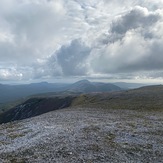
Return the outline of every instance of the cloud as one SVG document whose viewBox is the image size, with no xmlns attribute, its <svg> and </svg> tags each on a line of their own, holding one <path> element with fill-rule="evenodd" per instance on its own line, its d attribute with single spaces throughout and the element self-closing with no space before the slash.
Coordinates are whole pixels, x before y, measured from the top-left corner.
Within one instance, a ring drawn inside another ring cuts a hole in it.
<svg viewBox="0 0 163 163">
<path fill-rule="evenodd" d="M 127 32 L 134 30 L 135 30 L 140 34 L 144 35 L 145 38 L 149 38 L 153 37 L 153 32 L 152 34 L 151 27 L 155 24 L 161 19 L 162 15 L 160 10 L 158 10 L 154 12 L 150 12 L 145 8 L 138 6 L 137 6 L 125 14 L 121 15 L 118 15 L 112 22 L 110 26 L 109 33 L 105 36 L 103 38 L 103 43 L 111 43 L 123 38 Z"/>
<path fill-rule="evenodd" d="M 0 67 L 0 79 L 5 81 L 6 80 L 14 80 L 12 79 L 17 78 L 19 80 L 21 80 L 22 76 L 22 73 L 18 72 L 17 71 L 15 68 L 1 69 Z"/>
<path fill-rule="evenodd" d="M 102 40 L 98 40 L 101 46 L 98 48 L 92 50 L 90 58 L 90 63 L 94 72 L 103 73 L 124 73 L 139 72 L 144 71 L 163 70 L 163 58 L 162 54 L 163 50 L 162 45 L 163 37 L 163 32 L 161 28 L 163 27 L 163 20 L 162 11 L 158 10 L 151 12 L 145 8 L 139 7 L 135 7 L 130 11 L 123 15 L 118 16 L 111 24 L 109 32 L 101 37 Z"/>
<path fill-rule="evenodd" d="M 87 57 L 88 57 L 90 52 L 90 48 L 85 45 L 81 40 L 75 40 L 77 39 L 73 40 L 72 41 L 69 45 L 64 45 L 48 60 L 53 63 L 57 63 L 59 67 L 60 67 L 61 71 L 62 74 L 68 76 L 66 75 L 75 76 L 86 75 L 87 71 Z"/>
<path fill-rule="evenodd" d="M 24 1 L 14 0 L 10 3 L 9 1 L 0 1 L 0 6 L 4 7 L 1 12 L 0 17 L 1 22 L 0 35 L 0 39 L 1 60 L 8 61 L 8 60 L 19 63 L 19 62 L 28 63 L 28 64 L 32 62 L 38 58 L 45 58 L 53 53 L 56 49 L 74 38 L 79 37 L 80 34 L 79 23 L 81 27 L 81 31 L 85 30 L 84 26 L 80 20 L 75 20 L 73 16 L 70 12 L 73 8 L 72 5 L 70 9 L 64 6 L 68 4 L 61 0 L 54 1 L 52 0 L 51 1 L 43 0 L 37 1 L 26 0 Z M 80 16 L 76 10 L 73 14 L 77 14 L 79 18 Z M 76 33 L 78 34 L 73 34 L 73 32 Z M 2 42 L 1 40 L 6 40 Z"/>
<path fill-rule="evenodd" d="M 150 12 L 146 9 L 148 8 L 143 8 L 139 6 L 137 6 L 128 13 L 124 15 L 119 16 L 116 20 L 112 22 L 111 29 L 111 33 L 124 34 L 129 30 L 133 29 L 142 28 L 147 28 L 152 25 L 156 23 L 156 22 L 160 20 L 160 16 L 159 12 Z"/>
<path fill-rule="evenodd" d="M 163 4 L 162 0 L 155 1 L 131 0 L 121 1 L 123 0 L 115 0 L 111 1 L 105 0 L 100 1 L 96 0 L 85 1 L 73 0 L 65 1 L 67 0 L 26 0 L 22 1 L 18 0 L 0 0 L 0 64 L 0 80 L 17 80 L 48 79 L 62 76 L 66 77 L 85 76 L 90 77 L 95 76 L 121 79 L 122 78 L 134 78 L 133 72 L 137 76 L 145 76 L 150 77 L 150 75 L 156 78 L 161 76 L 163 68 L 162 46 L 163 38 Z"/>
</svg>

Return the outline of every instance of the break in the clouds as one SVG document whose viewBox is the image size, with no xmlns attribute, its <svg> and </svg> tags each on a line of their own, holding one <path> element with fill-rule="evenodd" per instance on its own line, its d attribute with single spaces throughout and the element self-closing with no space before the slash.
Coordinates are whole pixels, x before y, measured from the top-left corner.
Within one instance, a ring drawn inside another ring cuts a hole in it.
<svg viewBox="0 0 163 163">
<path fill-rule="evenodd" d="M 0 80 L 17 80 L 52 79 L 58 77 L 102 77 L 121 79 L 152 79 L 150 78 L 159 79 L 163 78 L 163 48 L 162 44 L 163 40 L 163 4 L 162 0 L 156 2 L 137 0 L 128 0 L 124 1 L 118 0 L 108 1 L 104 0 L 100 1 L 94 0 L 89 1 L 83 0 L 82 1 L 76 0 L 24 0 L 0 0 Z"/>
</svg>

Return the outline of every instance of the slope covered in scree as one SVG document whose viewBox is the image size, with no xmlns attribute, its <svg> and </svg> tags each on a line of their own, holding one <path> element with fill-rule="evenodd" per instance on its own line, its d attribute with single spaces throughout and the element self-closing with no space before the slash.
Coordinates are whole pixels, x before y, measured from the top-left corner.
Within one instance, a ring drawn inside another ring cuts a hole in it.
<svg viewBox="0 0 163 163">
<path fill-rule="evenodd" d="M 0 125 L 0 162 L 5 162 L 9 163 L 18 162 L 55 163 L 53 162 L 62 163 L 66 162 L 71 163 L 85 162 L 87 163 L 94 162 L 92 163 L 121 162 L 151 162 L 153 163 L 162 162 L 163 158 L 163 150 L 162 146 L 163 138 L 163 112 L 159 111 L 141 111 L 122 109 L 115 110 L 111 109 L 93 108 L 71 107 L 73 108 L 57 110 L 35 117 L 23 120 Z"/>
</svg>

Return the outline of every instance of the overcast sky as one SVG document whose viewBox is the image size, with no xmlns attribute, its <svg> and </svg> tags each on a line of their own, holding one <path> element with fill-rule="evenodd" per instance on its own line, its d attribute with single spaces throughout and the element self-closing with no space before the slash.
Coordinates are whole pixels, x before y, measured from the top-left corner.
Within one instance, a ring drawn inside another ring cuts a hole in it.
<svg viewBox="0 0 163 163">
<path fill-rule="evenodd" d="M 163 0 L 100 0 L 23 0 L 0 0 L 0 82 L 27 81 L 44 81 L 42 80 L 52 81 L 58 79 L 78 79 L 82 78 L 95 79 L 105 79 L 119 81 L 142 81 L 149 82 L 150 80 L 161 82 L 163 78 Z"/>
</svg>

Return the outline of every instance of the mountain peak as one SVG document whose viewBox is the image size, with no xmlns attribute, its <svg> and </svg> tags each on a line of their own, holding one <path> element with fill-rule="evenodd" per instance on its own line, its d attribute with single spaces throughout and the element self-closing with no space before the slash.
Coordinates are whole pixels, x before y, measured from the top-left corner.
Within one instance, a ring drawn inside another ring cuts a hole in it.
<svg viewBox="0 0 163 163">
<path fill-rule="evenodd" d="M 76 83 L 92 83 L 89 80 L 86 79 L 78 81 Z M 75 84 L 75 83 L 74 83 Z"/>
</svg>

